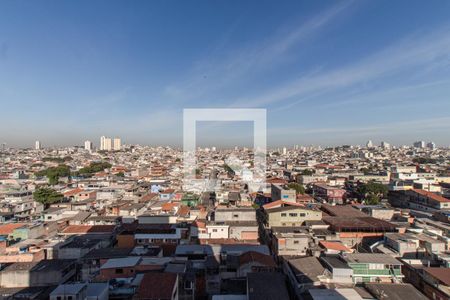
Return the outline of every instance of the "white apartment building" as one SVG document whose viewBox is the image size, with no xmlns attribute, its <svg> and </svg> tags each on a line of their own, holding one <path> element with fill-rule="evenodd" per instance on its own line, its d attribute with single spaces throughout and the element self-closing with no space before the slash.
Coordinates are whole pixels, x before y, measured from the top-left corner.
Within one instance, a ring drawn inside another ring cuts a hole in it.
<svg viewBox="0 0 450 300">
<path fill-rule="evenodd" d="M 84 148 L 85 150 L 92 151 L 93 149 L 93 143 L 90 141 L 88 140 L 84 142 Z"/>
<path fill-rule="evenodd" d="M 114 137 L 113 144 L 113 149 L 116 150 L 121 150 L 121 139 L 116 137 L 115 139 Z"/>
<path fill-rule="evenodd" d="M 116 138 L 113 139 L 109 137 L 102 136 L 100 139 L 100 150 L 109 151 L 116 150 L 120 150 L 121 148 L 121 139 L 116 137 Z"/>
</svg>

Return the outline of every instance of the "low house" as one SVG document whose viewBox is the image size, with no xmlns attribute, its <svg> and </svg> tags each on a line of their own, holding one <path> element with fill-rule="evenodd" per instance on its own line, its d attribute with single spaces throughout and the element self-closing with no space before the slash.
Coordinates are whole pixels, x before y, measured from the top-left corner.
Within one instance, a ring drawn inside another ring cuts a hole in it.
<svg viewBox="0 0 450 300">
<path fill-rule="evenodd" d="M 309 247 L 310 237 L 306 230 L 301 228 L 283 227 L 272 227 L 271 241 L 272 251 L 278 256 L 288 255 L 289 256 L 305 256 Z"/>
<path fill-rule="evenodd" d="M 327 282 L 338 284 L 353 284 L 353 270 L 340 256 L 330 255 L 321 257 L 321 261 L 326 268 L 325 274 L 327 277 Z"/>
<path fill-rule="evenodd" d="M 388 254 L 362 253 L 356 253 L 352 254 L 347 254 L 341 258 L 353 269 L 353 283 L 382 282 L 401 282 L 401 279 L 404 277 L 401 270 L 402 263 Z"/>
<path fill-rule="evenodd" d="M 317 183 L 313 184 L 313 192 L 316 197 L 319 197 L 330 203 L 342 204 L 344 200 L 346 192 L 344 189 L 336 188 L 337 187 L 332 187 L 322 183 Z"/>
<path fill-rule="evenodd" d="M 77 300 L 108 300 L 109 292 L 109 287 L 108 283 L 71 283 L 69 284 L 62 284 L 52 291 L 49 298 L 52 300 L 70 299 Z"/>
<path fill-rule="evenodd" d="M 275 299 L 280 300 L 288 300 L 290 299 L 286 282 L 284 275 L 279 273 L 271 272 L 263 272 L 259 273 L 249 273 L 247 276 L 247 300 L 271 300 Z"/>
<path fill-rule="evenodd" d="M 322 220 L 322 212 L 320 211 L 293 206 L 285 206 L 287 207 L 270 208 L 265 210 L 266 217 L 265 222 L 268 227 L 279 227 L 290 226 L 288 227 L 297 226 L 301 226 L 305 221 L 316 220 Z"/>
<path fill-rule="evenodd" d="M 177 300 L 179 296 L 178 285 L 178 275 L 173 273 L 145 273 L 139 286 L 133 298 L 135 300 Z"/>
<path fill-rule="evenodd" d="M 164 270 L 166 264 L 173 260 L 169 257 L 151 257 L 131 256 L 129 257 L 108 259 L 100 268 L 100 274 L 95 278 L 98 280 L 108 280 L 122 278 L 130 278 L 134 277 L 138 273 L 143 273 L 151 271 L 157 271 L 159 272 Z"/>
<path fill-rule="evenodd" d="M 0 273 L 0 286 L 8 288 L 23 287 L 30 287 L 56 285 L 63 283 L 74 277 L 76 272 L 75 260 L 61 260 L 57 259 L 55 260 L 42 260 L 38 262 L 24 262 L 14 263 L 4 268 Z"/>
<path fill-rule="evenodd" d="M 283 270 L 291 284 L 294 290 L 295 295 L 300 299 L 302 299 L 301 295 L 311 288 L 316 288 L 322 286 L 325 275 L 325 269 L 317 257 L 304 257 L 300 258 L 285 260 L 283 262 Z"/>
<path fill-rule="evenodd" d="M 383 283 L 369 283 L 364 286 L 375 298 L 380 300 L 385 299 L 411 299 L 424 300 L 429 299 L 410 284 L 406 283 L 397 284 Z M 438 299 L 437 297 L 434 299 Z"/>
</svg>

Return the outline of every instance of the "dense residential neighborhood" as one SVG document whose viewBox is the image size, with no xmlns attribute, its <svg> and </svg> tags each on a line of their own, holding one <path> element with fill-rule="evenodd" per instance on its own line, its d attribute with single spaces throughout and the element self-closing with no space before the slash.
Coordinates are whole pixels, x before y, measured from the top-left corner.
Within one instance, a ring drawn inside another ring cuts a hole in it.
<svg viewBox="0 0 450 300">
<path fill-rule="evenodd" d="M 95 150 L 89 145 L 84 147 L 20 149 L 4 149 L 1 154 L 0 187 L 0 291 L 4 299 L 297 299 L 442 299 L 450 298 L 450 150 L 446 148 L 351 146 L 325 148 L 296 146 L 291 149 L 272 149 L 267 155 L 266 183 L 259 191 L 250 191 L 243 179 L 245 171 L 235 171 L 226 164 L 226 158 L 232 154 L 251 167 L 252 150 L 244 148 L 225 150 L 210 148 L 198 149 L 197 179 L 216 178 L 216 184 L 212 191 L 185 191 L 182 184 L 183 152 L 172 148 L 123 145 L 120 150 Z"/>
</svg>

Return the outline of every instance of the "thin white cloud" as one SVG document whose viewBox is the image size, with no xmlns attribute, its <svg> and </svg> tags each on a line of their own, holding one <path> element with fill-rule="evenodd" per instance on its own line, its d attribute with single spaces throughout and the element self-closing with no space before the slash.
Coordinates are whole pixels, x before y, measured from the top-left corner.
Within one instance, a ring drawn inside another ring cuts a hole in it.
<svg viewBox="0 0 450 300">
<path fill-rule="evenodd" d="M 220 55 L 215 51 L 215 56 L 199 61 L 189 73 L 186 80 L 169 85 L 164 88 L 164 96 L 171 98 L 171 101 L 178 100 L 185 101 L 203 96 L 211 96 L 212 91 L 238 83 L 243 80 L 247 80 L 249 76 L 278 65 L 286 60 L 287 54 L 296 46 L 319 32 L 323 28 L 331 23 L 349 9 L 355 1 L 343 1 L 331 7 L 308 20 L 300 26 L 296 25 L 293 29 L 288 30 L 281 30 L 268 38 L 264 42 L 259 41 L 241 49 Z"/>
<path fill-rule="evenodd" d="M 386 133 L 411 131 L 420 130 L 450 129 L 450 117 L 441 117 L 439 118 L 431 118 L 407 121 L 387 122 L 366 126 L 359 126 L 362 124 L 355 124 L 355 126 L 339 127 L 308 128 L 288 127 L 271 128 L 268 131 L 270 135 L 280 135 L 295 136 L 323 134 L 327 135 L 332 134 L 347 134 L 369 136 L 372 134 L 381 134 Z"/>
<path fill-rule="evenodd" d="M 369 83 L 370 81 L 389 76 L 414 68 L 423 68 L 427 67 L 428 72 L 430 67 L 439 68 L 448 66 L 450 62 L 450 32 L 448 26 L 430 34 L 422 34 L 420 37 L 412 36 L 390 46 L 377 53 L 373 54 L 358 62 L 345 67 L 330 71 L 324 70 L 319 74 L 314 76 L 305 76 L 268 90 L 264 94 L 239 99 L 230 106 L 241 106 L 244 104 L 249 107 L 261 107 L 295 98 L 299 101 L 303 98 L 315 93 L 331 93 L 339 89 L 351 87 L 358 84 Z"/>
</svg>

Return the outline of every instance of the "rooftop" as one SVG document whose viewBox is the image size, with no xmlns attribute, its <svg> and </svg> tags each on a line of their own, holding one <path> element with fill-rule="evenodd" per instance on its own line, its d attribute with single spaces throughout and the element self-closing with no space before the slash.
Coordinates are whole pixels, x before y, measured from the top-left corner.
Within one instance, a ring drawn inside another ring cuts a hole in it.
<svg viewBox="0 0 450 300">
<path fill-rule="evenodd" d="M 349 263 L 367 263 L 396 265 L 401 265 L 402 263 L 390 255 L 386 254 L 370 253 L 354 253 L 352 254 L 346 254 L 346 255 L 342 257 Z"/>
</svg>

